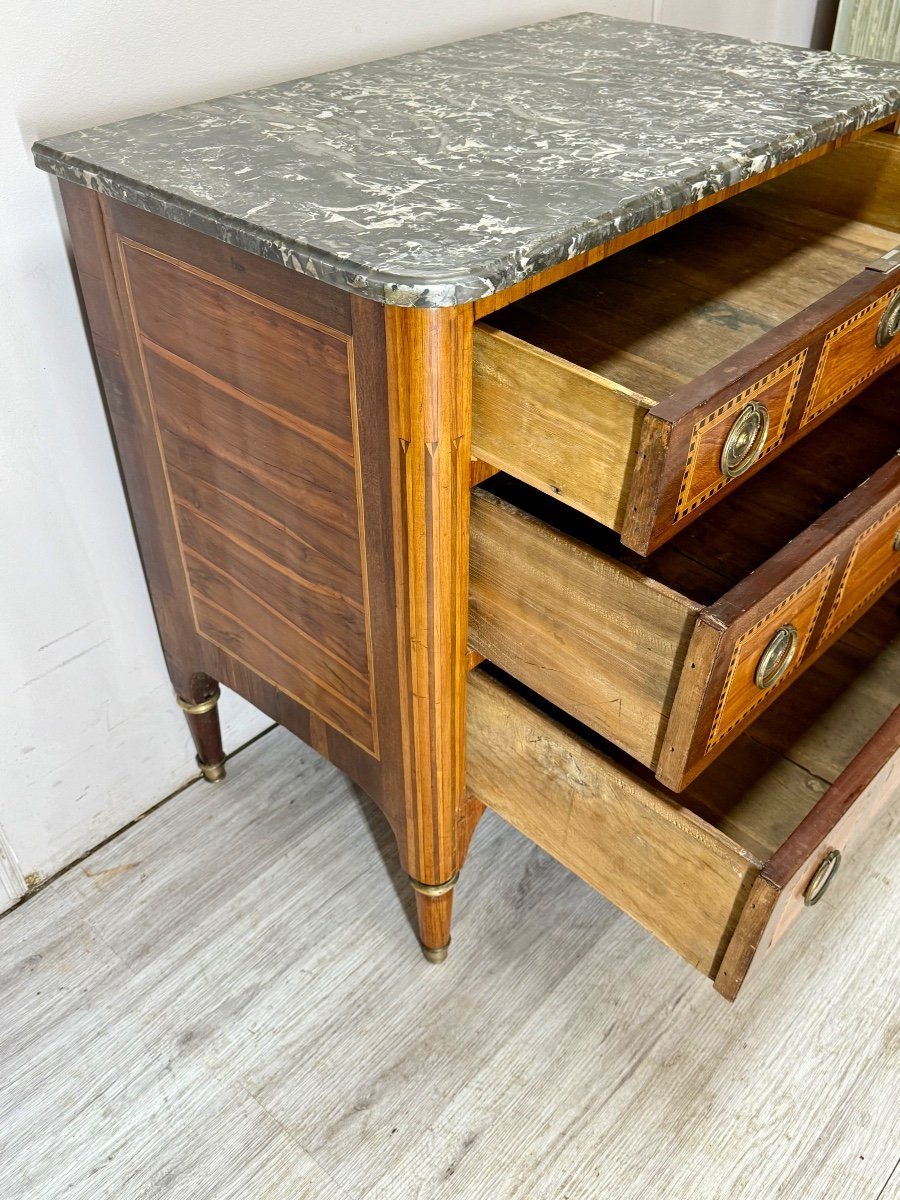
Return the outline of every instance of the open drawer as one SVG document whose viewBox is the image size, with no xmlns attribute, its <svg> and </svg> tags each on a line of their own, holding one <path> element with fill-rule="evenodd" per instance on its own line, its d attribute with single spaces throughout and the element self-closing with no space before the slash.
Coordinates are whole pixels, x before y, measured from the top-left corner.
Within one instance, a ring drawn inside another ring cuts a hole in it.
<svg viewBox="0 0 900 1200">
<path fill-rule="evenodd" d="M 727 998 L 734 999 L 749 969 L 798 917 L 813 931 L 816 903 L 827 892 L 839 865 L 879 808 L 900 791 L 900 709 L 897 704 L 900 661 L 896 596 L 888 596 L 869 612 L 748 735 L 744 736 L 682 796 L 672 795 L 583 728 L 567 727 L 562 716 L 527 700 L 480 669 L 470 675 L 468 729 L 468 784 L 471 792 L 703 972 Z M 831 896 L 840 898 L 840 876 Z"/>
<path fill-rule="evenodd" d="M 610 532 L 565 506 L 503 476 L 472 493 L 470 571 L 470 644 L 475 651 L 651 768 L 665 785 L 679 791 L 722 752 L 786 688 L 900 575 L 900 456 L 883 459 L 900 441 L 893 374 L 845 409 L 752 482 L 648 559 L 627 552 Z"/>
<path fill-rule="evenodd" d="M 827 156 L 828 167 L 814 162 L 729 200 L 567 279 L 500 310 L 475 328 L 473 455 L 619 531 L 625 545 L 646 555 L 821 422 L 900 355 L 900 272 L 900 254 L 890 256 L 900 229 L 900 138 L 880 132 Z M 810 186 L 806 173 L 828 170 L 827 187 Z"/>
</svg>

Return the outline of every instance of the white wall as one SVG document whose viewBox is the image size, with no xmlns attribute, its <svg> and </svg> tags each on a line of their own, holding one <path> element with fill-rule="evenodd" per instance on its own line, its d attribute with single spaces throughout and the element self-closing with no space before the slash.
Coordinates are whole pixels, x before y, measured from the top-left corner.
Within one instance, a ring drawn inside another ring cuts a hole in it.
<svg viewBox="0 0 900 1200">
<path fill-rule="evenodd" d="M 822 0 L 695 0 L 655 0 L 653 17 L 664 23 L 758 39 L 806 46 L 811 44 L 817 9 L 822 5 Z"/>
<path fill-rule="evenodd" d="M 0 908 L 148 808 L 194 774 L 192 750 L 165 673 L 85 338 L 54 187 L 31 163 L 29 148 L 35 138 L 283 79 L 585 8 L 804 44 L 811 31 L 814 0 L 626 0 L 580 5 L 572 0 L 456 0 L 367 0 L 306 3 L 301 0 L 137 0 L 115 5 L 105 0 L 0 0 L 0 312 L 0 374 L 5 402 L 0 432 L 0 650 Z M 222 701 L 227 743 L 231 748 L 266 726 L 265 719 L 235 696 Z"/>
</svg>

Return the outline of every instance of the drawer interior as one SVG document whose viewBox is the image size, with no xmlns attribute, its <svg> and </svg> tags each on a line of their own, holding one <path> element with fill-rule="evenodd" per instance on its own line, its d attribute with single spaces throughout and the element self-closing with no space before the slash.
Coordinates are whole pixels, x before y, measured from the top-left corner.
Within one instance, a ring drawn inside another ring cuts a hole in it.
<svg viewBox="0 0 900 1200">
<path fill-rule="evenodd" d="M 799 824 L 827 803 L 835 782 L 885 725 L 897 704 L 897 680 L 900 676 L 900 588 L 888 593 L 684 793 L 672 794 L 610 744 L 524 688 L 482 667 L 471 678 L 469 730 L 469 782 L 472 792 L 709 976 L 716 976 L 752 889 L 774 855 L 788 846 Z"/>
<path fill-rule="evenodd" d="M 689 688 L 680 710 L 702 732 L 676 736 L 671 727 L 689 647 L 693 645 L 701 614 L 724 599 L 735 609 L 733 590 L 743 583 L 743 598 L 767 612 L 768 587 L 755 585 L 751 575 L 879 469 L 900 448 L 900 410 L 895 402 L 900 370 L 881 378 L 856 400 L 649 557 L 639 557 L 600 523 L 506 475 L 497 475 L 473 491 L 470 572 L 470 642 L 474 650 L 570 712 L 676 786 L 705 736 L 696 721 L 697 705 Z M 695 680 L 704 683 L 711 667 L 700 663 Z M 805 551 L 799 551 L 794 562 L 804 572 Z M 678 741 L 677 753 L 665 752 L 666 743 Z"/>
<path fill-rule="evenodd" d="M 634 394 L 635 403 L 656 403 L 840 286 L 899 242 L 895 230 L 820 209 L 785 192 L 777 180 L 734 197 L 490 316 L 489 325 L 595 374 L 622 395 Z M 839 171 L 842 151 L 836 151 L 834 168 Z"/>
<path fill-rule="evenodd" d="M 482 489 L 506 501 L 627 568 L 683 597 L 690 607 L 711 605 L 876 471 L 900 446 L 900 405 L 896 404 L 900 381 L 900 368 L 876 381 L 854 401 L 771 464 L 766 472 L 753 477 L 650 556 L 641 556 L 623 546 L 614 533 L 574 509 L 502 473 L 481 484 Z"/>
<path fill-rule="evenodd" d="M 493 312 L 475 326 L 473 364 L 473 455 L 489 468 L 505 471 L 619 532 L 625 543 L 644 555 L 658 546 L 839 409 L 864 383 L 896 362 L 900 339 L 888 336 L 900 287 L 900 272 L 864 269 L 896 247 L 900 225 L 900 138 L 879 132 L 689 217 L 587 268 Z M 741 427 L 754 447 L 734 464 Z"/>
</svg>

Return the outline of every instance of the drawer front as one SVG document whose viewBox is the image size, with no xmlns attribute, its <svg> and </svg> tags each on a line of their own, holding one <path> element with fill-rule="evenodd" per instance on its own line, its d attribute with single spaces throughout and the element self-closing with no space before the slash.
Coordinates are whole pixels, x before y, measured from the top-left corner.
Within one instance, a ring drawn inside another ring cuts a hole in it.
<svg viewBox="0 0 900 1200">
<path fill-rule="evenodd" d="M 760 445 L 756 460 L 760 464 L 782 446 L 808 352 L 805 347 L 720 404 L 709 413 L 695 420 L 691 428 L 684 467 L 681 475 L 672 525 L 677 526 L 685 517 L 698 510 L 709 500 L 727 487 L 729 480 L 723 472 L 722 463 L 726 442 L 739 443 L 759 430 Z M 765 431 L 758 422 L 765 422 Z"/>
<path fill-rule="evenodd" d="M 868 268 L 837 290 L 653 407 L 642 421 L 639 449 L 621 531 L 623 543 L 643 554 L 650 553 L 717 501 L 739 486 L 856 394 L 863 385 L 892 365 L 900 355 L 900 336 L 889 336 L 900 321 L 900 282 L 895 275 Z"/>
<path fill-rule="evenodd" d="M 657 774 L 667 786 L 680 790 L 702 770 L 872 604 L 900 574 L 900 553 L 895 553 L 893 524 L 900 509 L 900 457 L 896 457 L 720 600 L 699 614 L 674 702 Z"/>
<path fill-rule="evenodd" d="M 898 327 L 897 304 L 900 297 L 900 286 L 892 286 L 889 290 L 861 308 L 826 334 L 818 359 L 814 376 L 804 404 L 801 422 L 803 426 L 815 420 L 852 393 L 884 367 L 894 361 L 900 353 L 900 339 L 895 335 Z"/>
<path fill-rule="evenodd" d="M 839 587 L 828 611 L 822 638 L 828 642 L 840 634 L 900 572 L 900 502 L 890 506 L 884 514 L 871 522 L 855 541 L 840 579 Z"/>
<path fill-rule="evenodd" d="M 830 592 L 837 560 L 836 553 L 734 640 L 723 685 L 719 693 L 710 731 L 706 743 L 707 755 L 737 726 L 745 724 L 756 708 L 772 698 L 775 689 L 787 686 L 804 661 L 826 597 Z M 765 672 L 766 660 L 771 664 Z"/>
<path fill-rule="evenodd" d="M 841 866 L 878 813 L 900 793 L 900 706 L 819 800 L 814 809 L 766 864 L 752 888 L 716 976 L 715 988 L 729 999 L 734 999 L 752 964 L 759 962 L 799 918 L 823 898 Z"/>
</svg>

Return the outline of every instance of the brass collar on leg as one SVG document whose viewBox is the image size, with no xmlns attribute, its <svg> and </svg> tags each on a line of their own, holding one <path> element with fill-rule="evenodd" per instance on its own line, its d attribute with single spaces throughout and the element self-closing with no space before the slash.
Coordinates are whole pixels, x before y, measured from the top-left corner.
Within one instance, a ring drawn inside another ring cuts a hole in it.
<svg viewBox="0 0 900 1200">
<path fill-rule="evenodd" d="M 203 762 L 198 755 L 196 758 L 196 762 L 204 778 L 207 782 L 214 783 L 219 782 L 224 779 L 226 774 L 225 759 L 223 758 L 220 762 L 211 764 Z"/>
<path fill-rule="evenodd" d="M 216 706 L 220 698 L 220 690 L 218 686 L 212 695 L 200 702 L 195 703 L 176 696 L 178 706 L 187 714 L 193 716 L 200 716 L 212 711 Z"/>
<path fill-rule="evenodd" d="M 445 882 L 437 884 L 425 884 L 409 876 L 410 884 L 416 892 L 425 896 L 435 898 L 439 897 L 453 890 L 459 878 L 459 872 L 457 871 Z"/>
</svg>

